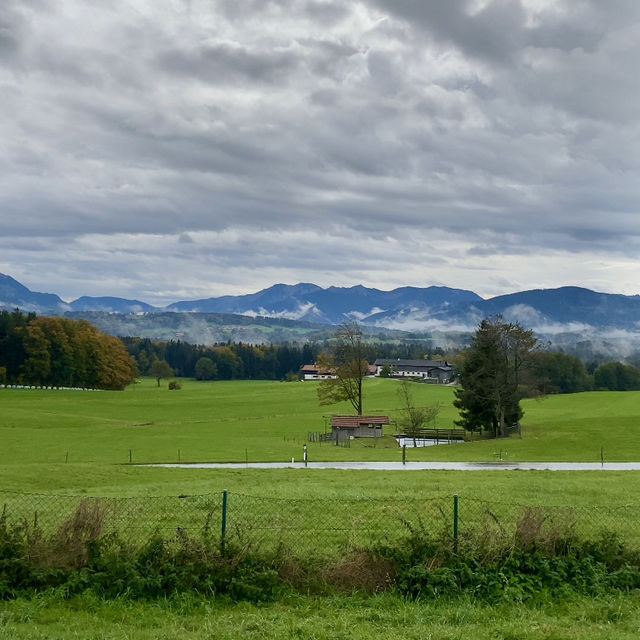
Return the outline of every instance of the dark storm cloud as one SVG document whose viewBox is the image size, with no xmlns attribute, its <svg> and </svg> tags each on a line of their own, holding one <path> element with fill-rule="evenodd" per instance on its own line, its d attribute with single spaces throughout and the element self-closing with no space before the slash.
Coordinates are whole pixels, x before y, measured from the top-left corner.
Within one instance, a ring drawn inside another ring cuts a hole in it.
<svg viewBox="0 0 640 640">
<path fill-rule="evenodd" d="M 548 2 L 543 9 L 535 12 L 523 0 L 489 0 L 479 4 L 469 0 L 449 0 L 445 2 L 414 0 L 374 0 L 375 4 L 390 14 L 397 16 L 427 31 L 435 39 L 453 44 L 467 54 L 506 64 L 515 62 L 527 47 L 558 49 L 565 51 L 579 49 L 594 51 L 602 39 L 612 30 L 629 24 L 629 19 L 637 19 L 640 9 L 634 0 L 615 0 L 605 3 L 594 0 Z"/>
<path fill-rule="evenodd" d="M 215 84 L 254 82 L 262 82 L 269 83 L 286 81 L 287 76 L 293 72 L 298 62 L 297 57 L 290 52 L 274 52 L 267 50 L 249 51 L 246 47 L 222 44 L 214 46 L 206 46 L 193 51 L 171 50 L 160 55 L 160 65 L 169 71 L 185 75 L 192 75 Z"/>
<path fill-rule="evenodd" d="M 435 38 L 454 43 L 467 53 L 493 59 L 506 60 L 510 54 L 521 46 L 518 36 L 522 30 L 526 16 L 523 6 L 518 0 L 500 0 L 491 2 L 475 14 L 470 14 L 470 3 L 466 0 L 449 0 L 445 2 L 424 2 L 420 0 L 378 0 L 376 3 L 387 12 L 400 17 L 427 30 Z"/>
</svg>

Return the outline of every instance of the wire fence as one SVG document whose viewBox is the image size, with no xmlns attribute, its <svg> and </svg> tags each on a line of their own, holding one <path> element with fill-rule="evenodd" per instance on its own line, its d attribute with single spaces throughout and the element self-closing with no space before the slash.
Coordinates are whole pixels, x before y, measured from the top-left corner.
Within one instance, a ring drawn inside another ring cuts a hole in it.
<svg viewBox="0 0 640 640">
<path fill-rule="evenodd" d="M 0 491 L 1 523 L 7 528 L 18 527 L 29 528 L 42 536 L 73 535 L 94 539 L 114 533 L 133 546 L 145 544 L 155 535 L 169 541 L 178 534 L 198 537 L 206 534 L 224 549 L 225 544 L 253 545 L 265 549 L 286 548 L 299 555 L 336 556 L 350 549 L 370 548 L 380 545 L 403 545 L 411 535 L 418 533 L 448 541 L 456 549 L 474 540 L 503 542 L 510 540 L 525 542 L 556 537 L 590 539 L 614 534 L 630 548 L 640 549 L 639 505 L 615 505 L 563 506 L 529 505 L 451 496 L 430 498 L 340 499 L 314 498 L 293 499 L 256 496 L 227 492 L 205 495 L 112 498 L 19 493 Z"/>
</svg>

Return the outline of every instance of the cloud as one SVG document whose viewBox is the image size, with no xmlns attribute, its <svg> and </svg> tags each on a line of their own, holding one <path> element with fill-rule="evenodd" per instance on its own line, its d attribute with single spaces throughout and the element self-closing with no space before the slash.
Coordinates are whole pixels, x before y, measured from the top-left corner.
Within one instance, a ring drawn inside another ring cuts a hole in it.
<svg viewBox="0 0 640 640">
<path fill-rule="evenodd" d="M 445 284 L 478 290 L 485 295 L 521 288 L 567 284 L 598 285 L 601 290 L 637 292 L 634 267 L 640 245 L 637 217 L 640 201 L 640 117 L 637 112 L 640 7 L 631 0 L 569 2 L 565 0 L 414 0 L 226 2 L 133 2 L 101 5 L 73 0 L 66 3 L 6 2 L 0 20 L 0 88 L 2 92 L 0 186 L 3 196 L 0 236 L 1 270 L 36 285 L 45 271 L 63 296 L 89 294 L 175 300 L 185 293 L 198 297 L 215 287 L 199 279 L 214 265 L 216 293 L 248 292 L 277 280 L 382 286 Z M 88 277 L 100 290 L 78 291 Z M 153 275 L 148 283 L 135 282 L 140 272 Z"/>
</svg>

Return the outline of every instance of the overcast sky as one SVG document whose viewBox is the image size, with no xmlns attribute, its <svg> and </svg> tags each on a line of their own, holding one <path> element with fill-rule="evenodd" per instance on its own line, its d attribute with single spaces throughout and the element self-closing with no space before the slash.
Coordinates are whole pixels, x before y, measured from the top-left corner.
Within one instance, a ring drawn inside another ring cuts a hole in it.
<svg viewBox="0 0 640 640">
<path fill-rule="evenodd" d="M 176 300 L 252 292 L 278 282 L 347 286 L 361 284 L 386 289 L 437 284 L 470 289 L 485 297 L 525 289 L 575 284 L 606 292 L 640 294 L 640 2 L 634 0 L 75 0 L 2 0 L 0 7 L 0 270 L 34 290 L 57 293 L 67 300 L 83 295 L 115 295 L 160 304 Z"/>
</svg>

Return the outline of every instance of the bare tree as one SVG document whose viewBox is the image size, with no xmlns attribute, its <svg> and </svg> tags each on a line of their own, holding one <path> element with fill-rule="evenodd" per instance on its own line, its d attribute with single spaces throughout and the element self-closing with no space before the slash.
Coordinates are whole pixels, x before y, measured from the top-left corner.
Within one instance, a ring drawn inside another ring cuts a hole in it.
<svg viewBox="0 0 640 640">
<path fill-rule="evenodd" d="M 440 410 L 440 406 L 437 402 L 435 405 L 419 407 L 415 406 L 410 384 L 407 380 L 401 382 L 398 391 L 398 395 L 402 403 L 402 414 L 399 420 L 399 424 L 402 428 L 405 435 L 413 439 L 414 448 L 417 446 L 417 438 L 421 435 L 421 431 L 430 425 L 434 425 Z"/>
<path fill-rule="evenodd" d="M 349 401 L 358 415 L 362 415 L 363 411 L 362 391 L 364 378 L 368 371 L 368 363 L 365 357 L 365 346 L 362 340 L 362 331 L 360 325 L 354 321 L 342 323 L 335 334 L 335 340 L 329 353 L 319 356 L 317 363 L 319 369 L 331 373 L 334 377 L 325 379 L 320 382 L 317 391 L 320 405 L 328 405 L 343 401 Z"/>
</svg>

